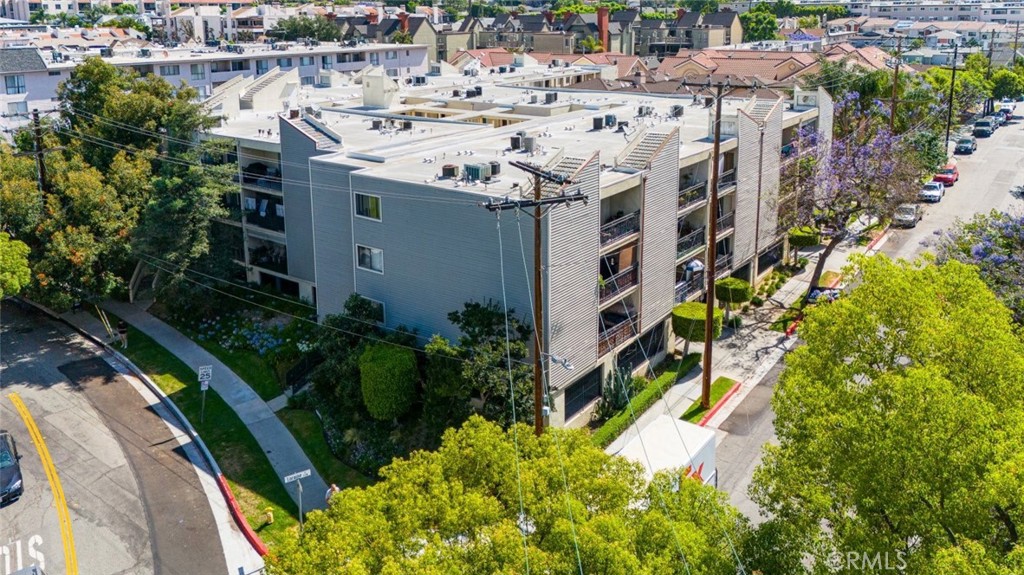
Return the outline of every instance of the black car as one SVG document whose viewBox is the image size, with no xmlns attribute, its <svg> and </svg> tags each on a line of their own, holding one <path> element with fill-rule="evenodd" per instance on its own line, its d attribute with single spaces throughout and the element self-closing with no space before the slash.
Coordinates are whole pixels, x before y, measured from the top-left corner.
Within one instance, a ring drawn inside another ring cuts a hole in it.
<svg viewBox="0 0 1024 575">
<path fill-rule="evenodd" d="M 0 504 L 18 499 L 23 493 L 22 475 L 19 461 L 20 457 L 13 437 L 5 430 L 0 430 Z"/>
</svg>

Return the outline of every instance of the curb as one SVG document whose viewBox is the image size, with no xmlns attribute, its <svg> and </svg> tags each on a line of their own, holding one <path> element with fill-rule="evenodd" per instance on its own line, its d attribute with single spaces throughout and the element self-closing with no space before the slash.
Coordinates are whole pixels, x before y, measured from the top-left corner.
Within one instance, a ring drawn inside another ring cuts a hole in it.
<svg viewBox="0 0 1024 575">
<path fill-rule="evenodd" d="M 697 424 L 703 428 L 717 413 L 732 396 L 738 391 L 742 384 L 742 382 L 736 382 L 727 393 L 723 395 L 720 399 Z"/>
<path fill-rule="evenodd" d="M 792 336 L 795 332 L 802 320 L 802 312 L 786 329 L 784 333 L 787 338 Z M 840 284 L 842 280 L 842 276 L 839 276 L 832 282 L 826 287 L 829 289 L 834 289 Z M 882 235 L 878 238 L 881 239 Z"/>
<path fill-rule="evenodd" d="M 43 305 L 23 297 L 15 298 L 33 307 L 68 326 L 97 346 L 109 353 L 136 375 L 175 417 L 191 440 L 198 446 L 215 478 L 236 523 L 255 550 L 261 557 L 267 555 L 269 551 L 266 545 L 249 525 L 241 511 L 219 467 L 203 441 L 185 416 L 157 385 L 139 368 L 125 356 L 105 342 L 88 332 L 80 328 Z"/>
<path fill-rule="evenodd" d="M 872 240 L 866 247 L 865 252 L 870 252 L 878 244 L 885 238 L 887 238 L 890 228 L 887 226 L 879 236 Z"/>
</svg>

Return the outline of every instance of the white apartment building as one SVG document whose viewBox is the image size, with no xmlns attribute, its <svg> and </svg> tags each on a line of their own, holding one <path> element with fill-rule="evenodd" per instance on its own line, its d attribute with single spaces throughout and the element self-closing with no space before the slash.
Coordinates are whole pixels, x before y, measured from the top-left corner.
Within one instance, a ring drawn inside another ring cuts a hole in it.
<svg viewBox="0 0 1024 575">
<path fill-rule="evenodd" d="M 459 335 L 446 316 L 469 301 L 506 300 L 520 317 L 529 317 L 531 269 L 533 220 L 506 211 L 500 221 L 480 203 L 530 194 L 530 180 L 508 162 L 527 161 L 570 178 L 572 184 L 548 186 L 544 194 L 583 192 L 590 201 L 556 208 L 542 222 L 544 281 L 545 352 L 569 359 L 574 371 L 551 367 L 552 425 L 585 425 L 612 370 L 638 371 L 676 346 L 669 319 L 674 303 L 705 297 L 712 110 L 690 96 L 623 90 L 583 90 L 563 81 L 595 70 L 572 68 L 450 78 L 429 76 L 410 85 L 390 84 L 385 76 L 364 77 L 360 94 L 341 93 L 316 106 L 300 106 L 276 116 L 276 123 L 242 112 L 217 132 L 238 141 L 241 188 L 235 202 L 241 221 L 232 222 L 236 257 L 243 258 L 249 280 L 281 287 L 315 302 L 320 316 L 341 312 L 347 296 L 355 292 L 379 305 L 379 321 L 388 328 L 407 326 L 425 340 L 436 332 L 453 339 Z M 783 148 L 802 126 L 832 133 L 832 103 L 826 93 L 797 91 L 792 102 L 769 94 L 724 99 L 717 229 L 718 277 L 733 275 L 748 279 L 768 272 L 784 253 L 784 236 L 778 224 L 778 190 Z"/>
<path fill-rule="evenodd" d="M 116 66 L 133 70 L 140 74 L 156 74 L 177 85 L 183 82 L 199 91 L 201 97 L 209 97 L 215 88 L 239 76 L 250 78 L 264 75 L 271 70 L 295 71 L 300 86 L 312 86 L 332 74 L 355 74 L 370 66 L 380 66 L 389 77 L 400 78 L 428 73 L 428 48 L 424 45 L 361 44 L 352 47 L 328 42 L 309 46 L 292 43 L 274 44 L 236 44 L 227 49 L 209 48 L 200 49 L 149 47 L 104 49 L 102 58 Z M 52 108 L 58 84 L 70 76 L 71 71 L 89 55 L 100 55 L 100 50 L 85 53 L 54 50 L 46 52 L 33 47 L 0 48 L 0 76 L 4 89 L 0 94 L 0 130 L 9 131 L 27 122 L 25 114 L 33 109 L 47 110 Z"/>
</svg>

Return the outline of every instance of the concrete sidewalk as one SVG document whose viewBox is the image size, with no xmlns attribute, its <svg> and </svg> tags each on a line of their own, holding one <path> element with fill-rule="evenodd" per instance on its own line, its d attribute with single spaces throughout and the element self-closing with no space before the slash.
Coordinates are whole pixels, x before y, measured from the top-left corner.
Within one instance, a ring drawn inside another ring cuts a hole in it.
<svg viewBox="0 0 1024 575">
<path fill-rule="evenodd" d="M 210 353 L 172 327 L 135 305 L 114 301 L 101 303 L 102 308 L 116 315 L 132 326 L 150 337 L 194 370 L 203 365 L 213 365 L 213 376 L 210 386 L 236 413 L 260 445 L 281 481 L 287 475 L 308 469 L 312 474 L 302 480 L 304 495 L 302 503 L 304 511 L 325 507 L 323 495 L 328 487 L 290 432 L 276 416 L 271 408 L 237 375 Z M 63 314 L 66 320 L 104 340 L 109 338 L 101 322 L 87 312 Z M 294 484 L 288 484 L 286 488 L 290 496 L 298 503 L 298 495 Z"/>
</svg>

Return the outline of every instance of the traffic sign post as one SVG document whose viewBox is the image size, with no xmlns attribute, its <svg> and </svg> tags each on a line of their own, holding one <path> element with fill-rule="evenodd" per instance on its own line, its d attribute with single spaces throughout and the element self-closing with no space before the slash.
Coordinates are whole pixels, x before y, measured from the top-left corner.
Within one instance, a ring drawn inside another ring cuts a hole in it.
<svg viewBox="0 0 1024 575">
<path fill-rule="evenodd" d="M 304 526 L 303 516 L 302 495 L 303 491 L 301 481 L 302 478 L 310 477 L 311 473 L 311 469 L 308 469 L 285 476 L 284 481 L 285 484 L 293 482 L 297 482 L 297 489 L 299 513 L 300 529 L 300 534 L 303 530 Z"/>
<path fill-rule="evenodd" d="M 212 379 L 212 365 L 208 365 L 204 366 L 200 366 L 198 370 L 198 378 L 202 395 L 201 404 L 201 415 L 200 422 L 204 424 L 205 416 L 205 403 L 206 393 L 209 388 L 210 382 Z"/>
</svg>

